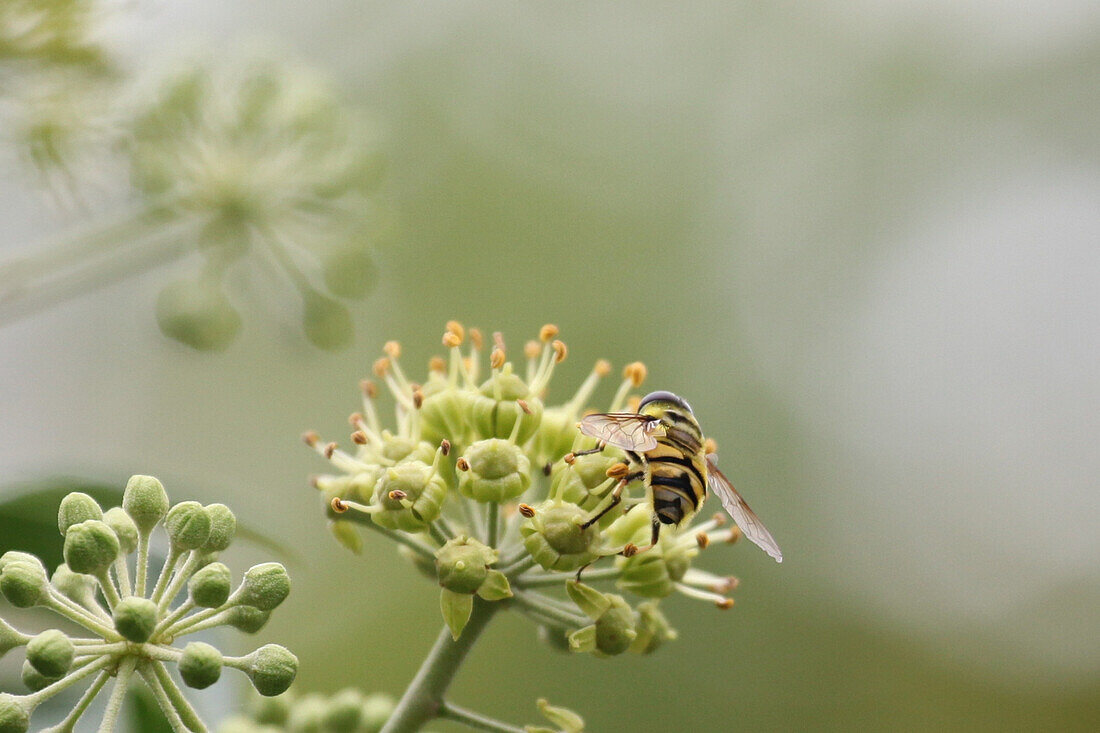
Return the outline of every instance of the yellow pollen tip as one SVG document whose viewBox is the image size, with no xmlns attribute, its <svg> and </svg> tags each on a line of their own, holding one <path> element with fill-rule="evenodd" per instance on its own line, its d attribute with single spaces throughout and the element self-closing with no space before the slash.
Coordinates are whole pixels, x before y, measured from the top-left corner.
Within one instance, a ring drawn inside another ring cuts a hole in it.
<svg viewBox="0 0 1100 733">
<path fill-rule="evenodd" d="M 318 433 L 314 431 L 307 431 L 301 435 L 304 442 L 311 447 L 316 446 L 320 439 Z"/>
<path fill-rule="evenodd" d="M 563 457 L 563 461 L 568 465 L 572 465 L 576 462 L 576 457 L 574 453 L 570 452 Z"/>
<path fill-rule="evenodd" d="M 722 610 L 728 610 L 734 606 L 734 600 L 730 598 L 724 598 L 715 602 L 716 607 Z"/>
<path fill-rule="evenodd" d="M 565 360 L 568 352 L 565 343 L 559 340 L 554 340 L 552 346 L 555 352 L 555 360 L 559 363 Z"/>
<path fill-rule="evenodd" d="M 413 392 L 413 401 L 415 409 L 421 409 L 424 399 L 423 392 L 419 389 L 415 389 Z"/>
<path fill-rule="evenodd" d="M 461 360 L 465 369 L 468 373 L 472 373 L 475 368 L 475 362 L 471 357 L 466 357 Z"/>
<path fill-rule="evenodd" d="M 629 466 L 625 463 L 616 463 L 606 470 L 606 476 L 610 478 L 621 478 L 626 476 L 629 471 Z"/>
<path fill-rule="evenodd" d="M 357 426 L 363 422 L 363 414 L 356 412 L 349 415 L 348 419 L 348 423 L 353 426 Z"/>
<path fill-rule="evenodd" d="M 544 343 L 548 343 L 552 340 L 559 334 L 560 330 L 555 324 L 546 324 L 540 329 L 539 336 L 540 340 Z"/>
<path fill-rule="evenodd" d="M 450 331 L 449 331 L 444 334 L 442 341 L 443 345 L 448 348 L 454 348 L 460 346 L 462 343 L 462 338 Z"/>
<path fill-rule="evenodd" d="M 372 381 L 368 379 L 360 380 L 360 388 L 362 393 L 369 399 L 375 399 L 377 396 L 377 385 Z"/>
<path fill-rule="evenodd" d="M 390 369 L 390 360 L 386 357 L 381 357 L 374 362 L 372 370 L 375 375 L 380 378 L 384 378 Z"/>
<path fill-rule="evenodd" d="M 441 356 L 432 356 L 429 360 L 428 367 L 430 372 L 441 373 L 446 372 L 446 362 Z"/>
<path fill-rule="evenodd" d="M 611 368 L 610 362 L 604 359 L 598 359 L 594 367 L 594 371 L 598 377 L 605 377 L 610 374 Z"/>
<path fill-rule="evenodd" d="M 647 375 L 647 369 L 643 362 L 638 361 L 630 363 L 624 368 L 623 373 L 624 379 L 629 379 L 634 387 L 639 387 L 644 381 Z"/>
<path fill-rule="evenodd" d="M 541 350 L 541 348 L 538 342 L 534 340 L 528 340 L 524 347 L 524 354 L 529 359 L 533 359 L 537 358 Z"/>
<path fill-rule="evenodd" d="M 742 535 L 742 530 L 738 527 L 734 526 L 729 532 L 729 536 L 726 541 L 730 544 L 736 543 L 740 539 Z"/>
<path fill-rule="evenodd" d="M 467 471 L 471 468 L 468 461 L 465 457 L 460 457 L 456 462 L 456 468 L 461 471 Z"/>
<path fill-rule="evenodd" d="M 534 508 L 527 504 L 521 503 L 517 507 L 520 514 L 526 518 L 531 518 L 535 516 L 535 512 Z"/>
<path fill-rule="evenodd" d="M 338 497 L 333 497 L 331 500 L 330 505 L 332 509 L 335 513 L 343 513 L 347 511 L 349 507 Z"/>
<path fill-rule="evenodd" d="M 484 338 L 480 329 L 472 328 L 469 331 L 470 340 L 475 349 L 480 351 L 483 347 L 484 343 Z"/>
<path fill-rule="evenodd" d="M 358 430 L 351 433 L 351 439 L 355 444 L 360 445 L 364 445 L 368 443 L 368 439 L 366 434 L 362 430 Z"/>
<path fill-rule="evenodd" d="M 389 498 L 394 501 L 400 501 L 407 498 L 407 493 L 400 489 L 396 489 L 389 492 L 388 495 Z"/>
<path fill-rule="evenodd" d="M 708 535 L 704 532 L 699 532 L 695 538 L 698 545 L 700 549 L 706 549 L 709 544 L 710 540 Z"/>
<path fill-rule="evenodd" d="M 628 543 L 623 549 L 620 554 L 624 557 L 628 558 L 632 557 L 638 553 L 639 549 L 636 545 L 632 543 Z"/>
<path fill-rule="evenodd" d="M 327 459 L 331 459 L 333 455 L 337 448 L 337 442 L 331 442 L 326 445 L 324 450 L 324 454 Z"/>
<path fill-rule="evenodd" d="M 464 340 L 465 336 L 465 328 L 459 321 L 451 320 L 446 323 L 445 328 L 446 332 L 454 334 L 458 338 L 460 342 Z"/>
<path fill-rule="evenodd" d="M 390 358 L 396 359 L 400 357 L 401 353 L 401 346 L 399 342 L 392 339 L 384 344 L 383 350 Z"/>
<path fill-rule="evenodd" d="M 493 369 L 498 369 L 502 367 L 505 361 L 505 352 L 499 348 L 494 348 L 490 356 L 490 364 Z"/>
<path fill-rule="evenodd" d="M 723 526 L 728 522 L 727 517 L 724 513 L 716 512 L 712 517 L 712 521 L 718 526 Z"/>
<path fill-rule="evenodd" d="M 440 450 L 443 456 L 448 456 L 451 450 L 452 445 L 450 441 L 446 439 L 443 439 L 440 444 Z"/>
</svg>

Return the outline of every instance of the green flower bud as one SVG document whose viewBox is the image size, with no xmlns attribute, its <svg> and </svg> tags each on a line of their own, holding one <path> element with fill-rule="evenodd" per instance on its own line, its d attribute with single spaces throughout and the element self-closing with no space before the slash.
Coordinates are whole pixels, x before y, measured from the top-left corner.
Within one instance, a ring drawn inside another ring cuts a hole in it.
<svg viewBox="0 0 1100 733">
<path fill-rule="evenodd" d="M 362 733 L 379 733 L 392 715 L 397 703 L 391 696 L 384 693 L 373 693 L 365 698 L 361 709 L 360 724 Z"/>
<path fill-rule="evenodd" d="M 124 491 L 123 504 L 123 509 L 134 521 L 140 532 L 147 534 L 166 516 L 169 508 L 169 500 L 166 492 L 161 482 L 153 476 L 135 475 L 130 478 Z"/>
<path fill-rule="evenodd" d="M 48 629 L 35 636 L 27 643 L 26 652 L 26 660 L 34 669 L 47 679 L 57 679 L 65 675 L 72 666 L 75 654 L 75 648 L 71 640 L 62 631 L 55 629 Z"/>
<path fill-rule="evenodd" d="M 95 575 L 104 572 L 119 555 L 120 545 L 118 538 L 107 524 L 99 520 L 87 520 L 69 527 L 66 533 L 63 552 L 66 563 L 73 572 Z"/>
<path fill-rule="evenodd" d="M 337 350 L 346 346 L 350 342 L 354 332 L 354 327 L 350 313 L 347 308 L 335 300 L 311 290 L 304 293 L 303 314 L 303 329 L 308 339 L 319 348 L 327 350 Z"/>
<path fill-rule="evenodd" d="M 214 562 L 198 570 L 188 581 L 189 596 L 196 606 L 206 608 L 220 608 L 227 600 L 231 591 L 231 573 L 227 566 L 219 562 Z"/>
<path fill-rule="evenodd" d="M 574 410 L 567 407 L 548 407 L 544 410 L 536 436 L 533 453 L 540 465 L 546 462 L 557 462 L 566 454 L 573 450 L 573 444 L 578 432 L 576 425 L 578 419 Z"/>
<path fill-rule="evenodd" d="M 230 609 L 226 623 L 241 631 L 251 634 L 256 633 L 265 626 L 270 617 L 270 611 L 263 611 L 255 607 L 244 605 L 239 605 Z"/>
<path fill-rule="evenodd" d="M 194 501 L 184 501 L 173 506 L 166 515 L 164 522 L 172 548 L 177 551 L 187 551 L 202 548 L 208 539 L 211 531 L 211 519 L 202 505 Z"/>
<path fill-rule="evenodd" d="M 637 634 L 634 625 L 634 612 L 622 597 L 614 594 L 607 594 L 612 605 L 595 621 L 596 631 L 596 649 L 600 652 L 609 656 L 619 655 L 629 649 Z"/>
<path fill-rule="evenodd" d="M 616 566 L 623 572 L 616 585 L 637 595 L 650 598 L 663 598 L 671 594 L 675 589 L 675 584 L 681 581 L 690 566 L 692 558 L 698 554 L 698 546 L 674 542 L 662 541 L 645 552 L 636 554 L 630 557 L 620 557 L 616 559 Z"/>
<path fill-rule="evenodd" d="M 298 658 L 283 646 L 268 644 L 258 649 L 248 656 L 249 666 L 247 673 L 255 688 L 261 695 L 268 696 L 278 695 L 286 691 L 292 683 L 296 675 L 298 667 Z"/>
<path fill-rule="evenodd" d="M 238 597 L 241 603 L 261 610 L 270 612 L 284 601 L 290 592 L 290 580 L 284 567 L 280 563 L 270 562 L 254 566 L 245 573 L 244 579 L 238 592 Z"/>
<path fill-rule="evenodd" d="M 447 490 L 446 481 L 429 465 L 420 461 L 412 461 L 388 468 L 378 485 L 377 494 L 382 510 L 372 514 L 372 520 L 377 524 L 388 529 L 398 529 L 408 532 L 422 531 L 439 516 Z"/>
<path fill-rule="evenodd" d="M 512 372 L 510 363 L 506 363 L 502 371 L 489 379 L 482 385 L 472 404 L 472 425 L 481 437 L 509 438 L 517 421 L 521 422 L 516 443 L 522 445 L 535 433 L 540 424 L 544 408 L 541 400 L 530 392 L 528 385 L 517 375 Z M 523 400 L 527 407 L 525 411 L 516 401 Z"/>
<path fill-rule="evenodd" d="M 6 551 L 0 558 L 0 573 L 3 573 L 4 569 L 8 563 L 15 562 L 26 562 L 41 567 L 44 574 L 45 568 L 40 559 L 35 555 L 28 553 L 16 551 Z"/>
<path fill-rule="evenodd" d="M 654 600 L 640 604 L 637 608 L 636 625 L 637 636 L 629 649 L 634 653 L 645 654 L 652 653 L 666 641 L 677 639 L 677 633 L 670 625 Z"/>
<path fill-rule="evenodd" d="M 526 550 L 545 570 L 572 571 L 591 563 L 599 557 L 600 532 L 598 526 L 581 527 L 589 516 L 585 511 L 575 505 L 549 499 L 534 508 L 534 514 L 521 525 L 520 530 Z"/>
<path fill-rule="evenodd" d="M 81 605 L 85 605 L 94 599 L 95 580 L 90 576 L 72 572 L 63 562 L 55 571 L 51 579 L 51 584 L 63 595 Z"/>
<path fill-rule="evenodd" d="M 338 692 L 329 699 L 322 721 L 322 726 L 326 733 L 358 733 L 363 702 L 363 694 L 354 688 L 347 688 Z"/>
<path fill-rule="evenodd" d="M 496 438 L 477 441 L 467 449 L 463 457 L 469 469 L 459 473 L 458 489 L 463 496 L 484 502 L 503 502 L 517 497 L 529 488 L 531 483 L 530 471 L 531 467 L 530 461 L 521 448 L 507 440 Z"/>
<path fill-rule="evenodd" d="M 47 678 L 35 669 L 28 660 L 24 660 L 21 671 L 21 679 L 26 687 L 33 692 L 37 692 L 47 687 L 59 678 Z"/>
<path fill-rule="evenodd" d="M 44 568 L 39 560 L 34 557 L 34 562 L 16 561 L 6 563 L 0 578 L 0 593 L 14 606 L 18 608 L 29 608 L 42 602 L 48 597 L 49 585 Z"/>
<path fill-rule="evenodd" d="M 132 553 L 137 547 L 139 535 L 137 525 L 129 515 L 120 507 L 113 507 L 103 514 L 103 521 L 112 529 L 119 541 L 121 553 L 125 555 Z"/>
<path fill-rule="evenodd" d="M 70 526 L 88 520 L 99 520 L 103 518 L 103 513 L 98 503 L 89 495 L 79 492 L 72 492 L 65 496 L 60 503 L 58 513 L 58 525 L 60 533 L 63 537 Z"/>
<path fill-rule="evenodd" d="M 562 733 L 582 733 L 585 725 L 583 718 L 571 710 L 558 706 L 553 706 L 545 699 L 539 699 L 536 704 L 543 716 L 554 725 Z"/>
<path fill-rule="evenodd" d="M 185 684 L 196 689 L 204 689 L 217 682 L 221 673 L 223 661 L 222 655 L 215 647 L 203 642 L 190 642 L 184 649 L 178 663 L 179 673 Z"/>
<path fill-rule="evenodd" d="M 10 650 L 23 645 L 27 643 L 32 637 L 19 632 L 8 624 L 2 619 L 0 619 L 0 659 Z"/>
<path fill-rule="evenodd" d="M 292 706 L 286 728 L 293 733 L 324 733 L 323 723 L 328 707 L 328 702 L 324 696 L 319 693 L 310 693 L 305 695 Z"/>
<path fill-rule="evenodd" d="M 381 450 L 381 456 L 395 463 L 419 461 L 429 465 L 433 463 L 436 450 L 436 446 L 426 442 L 392 434 L 388 431 L 382 431 L 383 442 Z"/>
<path fill-rule="evenodd" d="M 158 620 L 158 613 L 156 604 L 145 598 L 134 596 L 130 596 L 122 599 L 113 610 L 113 619 L 116 630 L 127 640 L 137 643 L 143 643 L 149 640 Z"/>
<path fill-rule="evenodd" d="M 164 335 L 195 349 L 203 351 L 224 351 L 235 338 L 241 327 L 241 317 L 223 291 L 216 278 L 204 275 L 196 279 L 182 279 L 168 285 L 159 294 L 156 304 L 156 315 L 159 327 Z"/>
<path fill-rule="evenodd" d="M 231 510 L 223 504 L 217 503 L 205 506 L 205 511 L 210 520 L 210 534 L 201 549 L 205 552 L 221 552 L 228 548 L 233 539 L 237 525 L 235 516 Z"/>
<path fill-rule="evenodd" d="M 24 733 L 28 730 L 31 710 L 30 705 L 26 698 L 22 698 L 6 693 L 0 693 L 0 733 Z"/>
<path fill-rule="evenodd" d="M 606 452 L 586 455 L 576 457 L 572 464 L 561 462 L 555 463 L 552 470 L 550 495 L 560 496 L 563 501 L 576 504 L 589 511 L 601 499 L 605 492 L 592 493 L 603 486 L 606 492 L 607 470 L 622 460 Z"/>
<path fill-rule="evenodd" d="M 436 560 L 435 564 L 439 585 L 456 593 L 471 594 L 475 593 L 486 579 L 489 572 L 489 566 L 498 560 L 498 552 L 473 538 L 457 537 L 448 542 L 436 552 Z"/>
<path fill-rule="evenodd" d="M 437 444 L 444 439 L 450 440 L 455 449 L 459 449 L 465 441 L 469 428 L 468 416 L 476 396 L 472 391 L 448 386 L 434 393 L 429 392 L 430 382 L 424 389 L 425 398 L 420 409 L 421 427 L 421 436 L 426 441 Z"/>
</svg>

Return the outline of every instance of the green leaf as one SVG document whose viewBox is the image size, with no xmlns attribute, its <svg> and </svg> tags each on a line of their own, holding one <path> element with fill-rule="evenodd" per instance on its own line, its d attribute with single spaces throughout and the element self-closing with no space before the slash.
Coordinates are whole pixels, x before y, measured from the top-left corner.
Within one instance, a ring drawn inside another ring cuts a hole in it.
<svg viewBox="0 0 1100 733">
<path fill-rule="evenodd" d="M 567 582 L 566 587 L 569 596 L 585 614 L 594 620 L 598 619 L 607 611 L 611 604 L 610 600 L 602 593 L 591 587 L 572 580 Z"/>
<path fill-rule="evenodd" d="M 508 579 L 502 572 L 495 570 L 490 570 L 488 575 L 477 591 L 477 595 L 487 601 L 498 601 L 513 596 Z"/>
<path fill-rule="evenodd" d="M 451 632 L 454 640 L 459 638 L 472 613 L 473 603 L 473 595 L 456 593 L 446 589 L 441 590 L 441 609 L 443 617 Z"/>
<path fill-rule="evenodd" d="M 557 726 L 565 733 L 581 733 L 584 729 L 584 719 L 576 713 L 566 708 L 553 706 L 545 699 L 538 699 L 537 704 L 543 716 L 553 724 Z"/>
<path fill-rule="evenodd" d="M 123 488 L 122 484 L 115 486 L 91 480 L 71 477 L 53 477 L 0 488 L 0 554 L 10 550 L 28 552 L 39 557 L 50 571 L 63 561 L 62 554 L 63 542 L 58 530 L 57 518 L 59 503 L 69 492 L 78 491 L 88 494 L 103 507 L 121 505 Z"/>
</svg>

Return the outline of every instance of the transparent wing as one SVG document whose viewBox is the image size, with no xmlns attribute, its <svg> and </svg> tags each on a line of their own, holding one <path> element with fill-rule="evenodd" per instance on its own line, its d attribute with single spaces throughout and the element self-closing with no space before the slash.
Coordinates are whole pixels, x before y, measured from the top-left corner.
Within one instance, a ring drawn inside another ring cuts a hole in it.
<svg viewBox="0 0 1100 733">
<path fill-rule="evenodd" d="M 782 562 L 783 556 L 774 538 L 729 481 L 717 468 L 717 459 L 714 454 L 707 455 L 708 487 L 719 499 L 726 510 L 746 537 L 761 548 L 778 562 Z"/>
<path fill-rule="evenodd" d="M 609 445 L 625 450 L 643 452 L 655 449 L 658 444 L 653 434 L 660 421 L 650 416 L 631 413 L 602 413 L 588 415 L 582 418 L 579 424 L 580 431 L 584 434 L 597 439 Z"/>
</svg>

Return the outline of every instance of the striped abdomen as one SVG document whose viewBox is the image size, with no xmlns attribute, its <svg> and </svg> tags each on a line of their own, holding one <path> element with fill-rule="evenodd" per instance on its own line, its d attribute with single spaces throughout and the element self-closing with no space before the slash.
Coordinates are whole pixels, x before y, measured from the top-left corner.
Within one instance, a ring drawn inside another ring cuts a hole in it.
<svg viewBox="0 0 1100 733">
<path fill-rule="evenodd" d="M 695 513 L 705 497 L 706 487 L 706 467 L 704 461 L 702 434 L 694 420 L 667 409 L 662 418 L 666 434 L 657 438 L 658 447 L 645 453 L 643 459 L 647 469 L 646 482 L 651 492 L 654 513 L 662 524 L 678 525 Z"/>
</svg>

